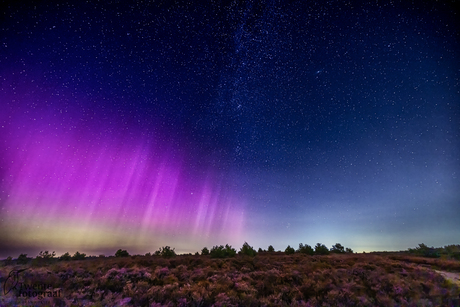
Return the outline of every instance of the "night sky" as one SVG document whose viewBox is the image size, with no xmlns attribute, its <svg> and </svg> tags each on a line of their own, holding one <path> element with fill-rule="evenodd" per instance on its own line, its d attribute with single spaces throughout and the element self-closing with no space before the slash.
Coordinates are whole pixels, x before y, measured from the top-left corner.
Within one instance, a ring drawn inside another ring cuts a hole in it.
<svg viewBox="0 0 460 307">
<path fill-rule="evenodd" d="M 460 87 L 460 24 L 454 1 L 391 1 L 350 1 L 211 1 L 207 4 L 142 1 L 36 2 L 9 1 L 0 16 L 0 258 L 26 253 L 34 258 L 41 250 L 113 255 L 120 247 L 133 254 L 145 254 L 167 244 L 183 254 L 227 243 L 239 249 L 245 241 L 255 248 L 283 250 L 289 245 L 322 243 L 330 247 L 337 242 L 356 251 L 403 250 L 423 243 L 433 247 L 460 243 Z"/>
</svg>

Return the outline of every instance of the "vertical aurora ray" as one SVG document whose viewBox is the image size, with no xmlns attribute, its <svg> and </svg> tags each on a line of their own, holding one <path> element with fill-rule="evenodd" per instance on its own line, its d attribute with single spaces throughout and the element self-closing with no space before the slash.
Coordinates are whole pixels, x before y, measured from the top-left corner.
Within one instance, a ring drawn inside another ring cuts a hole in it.
<svg viewBox="0 0 460 307">
<path fill-rule="evenodd" d="M 4 217 L 3 226 L 9 231 L 7 238 L 11 244 L 26 246 L 40 246 L 64 251 L 76 249 L 85 249 L 107 251 L 122 247 L 130 248 L 134 252 L 153 251 L 164 245 L 176 246 L 179 251 L 196 251 L 207 244 L 222 244 L 240 241 L 243 230 L 243 200 L 225 190 L 223 184 L 213 181 L 209 174 L 192 174 L 178 154 L 167 150 L 167 144 L 147 142 L 141 138 L 137 139 L 107 137 L 102 143 L 90 138 L 98 131 L 85 132 L 77 127 L 72 134 L 52 130 L 33 122 L 22 122 L 22 131 L 11 131 L 3 139 L 6 149 L 3 159 L 7 161 L 2 188 L 6 196 L 2 206 Z"/>
</svg>

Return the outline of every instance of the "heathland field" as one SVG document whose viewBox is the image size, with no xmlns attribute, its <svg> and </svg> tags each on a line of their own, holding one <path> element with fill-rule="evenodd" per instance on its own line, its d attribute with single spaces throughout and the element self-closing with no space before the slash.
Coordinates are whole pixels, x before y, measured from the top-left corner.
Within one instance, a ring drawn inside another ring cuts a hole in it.
<svg viewBox="0 0 460 307">
<path fill-rule="evenodd" d="M 403 253 L 392 253 L 309 255 L 296 253 L 290 255 L 280 252 L 262 252 L 253 257 L 240 254 L 226 258 L 213 258 L 209 255 L 181 255 L 166 257 L 159 255 L 87 258 L 83 260 L 40 259 L 22 264 L 11 262 L 0 267 L 0 278 L 2 285 L 0 306 L 238 306 L 460 306 L 460 290 L 457 278 L 460 271 L 460 261 L 454 260 L 424 258 Z"/>
</svg>

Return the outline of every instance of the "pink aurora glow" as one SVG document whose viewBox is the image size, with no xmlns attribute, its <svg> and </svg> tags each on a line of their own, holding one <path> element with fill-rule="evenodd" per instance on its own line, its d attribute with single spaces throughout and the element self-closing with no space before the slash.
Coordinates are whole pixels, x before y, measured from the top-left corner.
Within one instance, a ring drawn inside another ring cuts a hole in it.
<svg viewBox="0 0 460 307">
<path fill-rule="evenodd" d="M 210 172 L 192 173 L 175 150 L 165 150 L 168 145 L 124 138 L 90 139 L 94 132 L 86 133 L 77 130 L 71 133 L 53 130 L 43 121 L 42 126 L 35 123 L 22 125 L 22 129 L 10 132 L 5 141 L 4 159 L 7 165 L 3 189 L 6 195 L 3 210 L 8 229 L 16 231 L 9 236 L 18 244 L 32 244 L 36 246 L 46 242 L 50 248 L 65 251 L 72 248 L 99 250 L 122 247 L 127 247 L 139 252 L 153 251 L 164 245 L 175 246 L 177 251 L 198 251 L 204 246 L 219 244 L 239 244 L 244 225 L 244 204 L 242 199 L 230 191 Z"/>
</svg>

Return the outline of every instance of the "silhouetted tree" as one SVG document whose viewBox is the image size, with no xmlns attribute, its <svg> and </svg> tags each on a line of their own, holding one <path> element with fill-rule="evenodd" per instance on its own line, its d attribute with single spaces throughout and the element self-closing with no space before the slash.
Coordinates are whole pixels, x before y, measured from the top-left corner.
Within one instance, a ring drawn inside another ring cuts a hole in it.
<svg viewBox="0 0 460 307">
<path fill-rule="evenodd" d="M 291 247 L 290 246 L 289 244 L 285 250 L 285 254 L 290 255 L 290 254 L 294 254 L 295 253 L 295 249 Z"/>
<path fill-rule="evenodd" d="M 236 254 L 236 250 L 227 244 L 226 245 L 225 247 L 221 245 L 219 246 L 214 246 L 211 250 L 210 252 L 211 258 L 219 258 L 234 257 Z"/>
<path fill-rule="evenodd" d="M 59 259 L 63 261 L 70 261 L 72 259 L 71 255 L 67 252 L 65 253 L 62 255 L 61 255 Z"/>
<path fill-rule="evenodd" d="M 313 255 L 314 254 L 314 250 L 313 249 L 310 245 L 306 244 L 305 245 L 301 243 L 300 242 L 297 252 L 309 255 Z"/>
<path fill-rule="evenodd" d="M 46 252 L 40 251 L 39 256 L 38 254 L 37 258 L 45 259 L 46 260 L 54 258 L 56 254 L 55 255 L 55 251 L 54 251 L 51 253 L 48 252 L 50 251 L 44 251 Z"/>
<path fill-rule="evenodd" d="M 245 242 L 240 250 L 240 253 L 246 255 L 250 256 L 254 256 L 258 253 L 252 248 L 254 247 L 250 246 L 247 242 Z"/>
<path fill-rule="evenodd" d="M 455 259 L 460 260 L 460 245 L 448 245 L 443 248 L 441 248 L 442 253 L 453 259 Z"/>
<path fill-rule="evenodd" d="M 72 257 L 73 260 L 84 260 L 86 256 L 87 255 L 83 253 L 79 253 L 78 250 Z"/>
<path fill-rule="evenodd" d="M 422 243 L 418 245 L 420 246 L 413 249 L 409 248 L 408 251 L 411 253 L 413 253 L 421 256 L 433 258 L 439 258 L 440 256 L 440 250 L 433 247 L 429 247 L 423 243 Z"/>
<path fill-rule="evenodd" d="M 204 247 L 201 252 L 201 255 L 209 255 L 209 251 L 207 247 Z"/>
<path fill-rule="evenodd" d="M 275 251 L 273 246 L 271 245 L 269 245 L 268 250 L 268 252 L 274 252 Z"/>
<path fill-rule="evenodd" d="M 457 253 L 460 253 L 460 245 L 447 245 L 443 247 L 443 252 L 449 255 Z"/>
<path fill-rule="evenodd" d="M 236 250 L 230 246 L 231 245 L 226 244 L 225 249 L 226 255 L 229 257 L 234 257 L 236 254 Z"/>
<path fill-rule="evenodd" d="M 172 257 L 176 256 L 175 249 L 171 249 L 171 247 L 167 246 L 163 247 L 161 247 L 158 252 L 160 253 L 158 254 L 166 258 Z"/>
<path fill-rule="evenodd" d="M 327 255 L 329 254 L 329 250 L 324 244 L 318 243 L 317 243 L 315 247 L 315 254 L 320 255 Z"/>
<path fill-rule="evenodd" d="M 352 249 L 347 247 L 345 251 L 347 253 L 352 253 L 350 254 L 354 253 Z"/>
<path fill-rule="evenodd" d="M 340 243 L 336 243 L 330 250 L 331 253 L 345 253 L 345 249 L 344 248 Z"/>
<path fill-rule="evenodd" d="M 20 264 L 26 264 L 28 261 L 27 254 L 20 254 L 17 260 L 17 263 Z"/>
<path fill-rule="evenodd" d="M 115 253 L 115 257 L 128 257 L 130 256 L 128 252 L 126 251 L 128 250 L 124 250 L 120 249 Z"/>
</svg>

